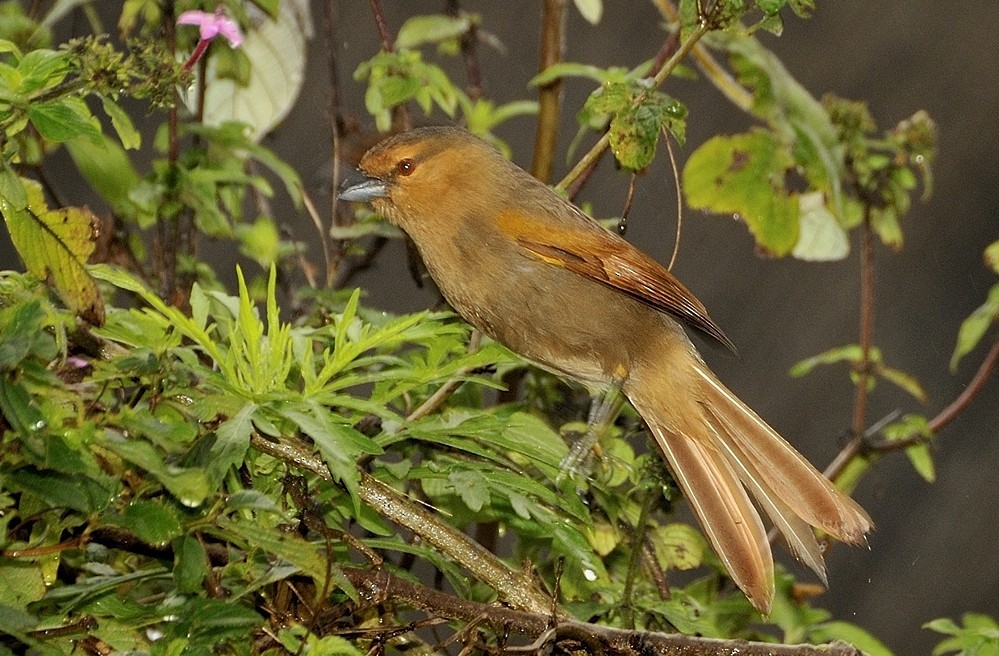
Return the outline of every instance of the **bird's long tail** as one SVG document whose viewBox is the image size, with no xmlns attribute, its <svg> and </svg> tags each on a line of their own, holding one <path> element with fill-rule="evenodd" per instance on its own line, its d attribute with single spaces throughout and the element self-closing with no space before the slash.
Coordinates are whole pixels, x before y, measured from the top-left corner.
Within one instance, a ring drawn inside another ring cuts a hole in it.
<svg viewBox="0 0 999 656">
<path fill-rule="evenodd" d="M 773 559 L 761 518 L 749 495 L 782 533 L 795 556 L 810 567 L 825 583 L 826 575 L 821 552 L 811 527 L 816 527 L 847 543 L 860 543 L 873 524 L 861 506 L 840 491 L 762 419 L 731 393 L 694 354 L 686 371 L 665 375 L 659 371 L 654 380 L 636 371 L 624 390 L 648 425 L 711 544 L 735 582 L 761 612 L 768 613 L 774 594 Z"/>
</svg>

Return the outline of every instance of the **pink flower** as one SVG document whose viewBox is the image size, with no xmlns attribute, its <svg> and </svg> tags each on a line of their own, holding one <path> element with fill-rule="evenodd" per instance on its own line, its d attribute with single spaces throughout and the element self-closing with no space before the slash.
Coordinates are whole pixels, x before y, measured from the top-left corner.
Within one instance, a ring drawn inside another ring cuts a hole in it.
<svg viewBox="0 0 999 656">
<path fill-rule="evenodd" d="M 198 25 L 200 30 L 200 40 L 205 41 L 210 41 L 220 34 L 227 39 L 232 47 L 239 47 L 244 39 L 237 23 L 224 15 L 222 5 L 216 8 L 215 12 L 211 13 L 195 10 L 183 12 L 177 19 L 177 23 L 181 25 Z"/>
</svg>

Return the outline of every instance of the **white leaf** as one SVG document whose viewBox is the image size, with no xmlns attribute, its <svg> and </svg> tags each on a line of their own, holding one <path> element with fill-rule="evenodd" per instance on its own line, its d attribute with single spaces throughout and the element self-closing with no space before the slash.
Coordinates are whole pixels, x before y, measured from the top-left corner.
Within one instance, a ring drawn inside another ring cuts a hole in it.
<svg viewBox="0 0 999 656">
<path fill-rule="evenodd" d="M 574 0 L 575 6 L 585 20 L 592 24 L 598 24 L 602 16 L 603 6 L 602 0 Z"/>
<path fill-rule="evenodd" d="M 830 261 L 844 259 L 849 253 L 850 247 L 847 235 L 834 216 L 825 205 L 824 196 L 820 191 L 803 194 L 799 197 L 799 211 L 800 231 L 798 240 L 792 252 L 794 257 L 808 261 Z"/>
<path fill-rule="evenodd" d="M 217 79 L 214 61 L 209 58 L 203 120 L 206 125 L 216 126 L 228 121 L 239 121 L 250 125 L 252 139 L 257 141 L 280 123 L 291 110 L 302 87 L 306 65 L 306 43 L 313 33 L 309 4 L 309 0 L 284 0 L 280 5 L 280 13 L 277 20 L 272 20 L 262 12 L 249 5 L 248 11 L 254 24 L 246 33 L 242 48 L 251 65 L 250 79 L 247 86 L 242 86 L 232 79 Z M 189 109 L 195 110 L 197 103 L 197 81 L 185 96 Z"/>
</svg>

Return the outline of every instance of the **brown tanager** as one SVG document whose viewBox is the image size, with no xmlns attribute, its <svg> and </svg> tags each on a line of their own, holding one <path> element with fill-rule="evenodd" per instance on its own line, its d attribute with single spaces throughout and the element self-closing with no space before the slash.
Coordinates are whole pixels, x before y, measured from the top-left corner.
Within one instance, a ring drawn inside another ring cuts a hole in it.
<svg viewBox="0 0 999 656">
<path fill-rule="evenodd" d="M 463 129 L 431 126 L 392 136 L 370 149 L 360 161 L 361 180 L 347 180 L 338 197 L 346 201 L 370 201 L 377 212 L 409 234 L 443 296 L 463 318 L 489 336 L 535 364 L 581 383 L 594 392 L 623 392 L 647 424 L 709 540 L 735 582 L 760 611 L 769 612 L 774 593 L 773 559 L 764 526 L 753 500 L 781 532 L 795 555 L 826 581 L 823 558 L 811 526 L 848 543 L 861 543 L 873 524 L 862 508 L 839 490 L 765 422 L 733 394 L 710 372 L 684 330 L 684 325 L 730 345 L 701 302 L 662 265 L 611 232 L 504 157 L 496 149 Z"/>
</svg>

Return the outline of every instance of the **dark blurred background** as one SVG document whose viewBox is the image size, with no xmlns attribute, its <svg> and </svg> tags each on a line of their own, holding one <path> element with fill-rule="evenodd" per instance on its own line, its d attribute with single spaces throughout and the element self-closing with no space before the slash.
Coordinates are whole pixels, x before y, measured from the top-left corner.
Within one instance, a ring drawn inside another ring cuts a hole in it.
<svg viewBox="0 0 999 656">
<path fill-rule="evenodd" d="M 982 249 L 999 237 L 999 175 L 996 131 L 999 106 L 999 12 L 995 0 L 965 0 L 957 3 L 928 0 L 818 0 L 818 9 L 808 21 L 788 15 L 784 36 L 761 38 L 816 97 L 826 93 L 866 100 L 882 131 L 923 108 L 939 125 L 939 155 L 933 165 L 934 193 L 929 202 L 917 204 L 904 222 L 905 246 L 899 253 L 877 248 L 875 339 L 888 364 L 917 375 L 929 395 L 926 407 L 883 384 L 873 392 L 869 423 L 897 410 L 934 415 L 961 392 L 985 353 L 980 347 L 953 374 L 947 369 L 959 323 L 981 303 L 997 278 L 982 263 Z M 999 379 L 996 375 L 973 405 L 939 435 L 934 448 L 938 481 L 926 484 L 898 453 L 877 463 L 856 494 L 878 524 L 868 549 L 836 547 L 829 556 L 830 590 L 815 603 L 868 629 L 899 654 L 927 653 L 940 637 L 919 627 L 930 619 L 973 611 L 999 616 L 999 444 Z M 851 255 L 841 262 L 820 264 L 758 258 L 745 227 L 732 219 L 687 212 L 676 271 L 740 348 L 737 359 L 710 349 L 705 356 L 722 379 L 822 469 L 845 442 L 852 409 L 852 388 L 844 366 L 820 368 L 804 379 L 789 379 L 789 366 L 826 348 L 857 342 L 859 280 L 856 241 Z M 302 175 L 325 216 L 329 201 L 331 162 L 327 54 L 319 2 L 312 3 L 318 36 L 310 43 L 309 66 L 301 98 L 289 118 L 263 142 L 289 161 Z M 508 49 L 505 54 L 479 46 L 486 96 L 499 103 L 534 97 L 526 82 L 536 73 L 540 18 L 539 0 L 462 1 L 461 8 L 483 15 L 482 28 L 496 35 Z M 606 2 L 602 23 L 591 27 L 569 6 L 566 60 L 629 67 L 654 56 L 665 38 L 660 17 L 650 2 Z M 335 1 L 335 51 L 346 109 L 371 131 L 374 122 L 364 114 L 362 86 L 350 79 L 355 67 L 380 47 L 368 2 Z M 640 181 L 627 237 L 661 260 L 667 260 L 673 244 L 676 202 L 671 175 L 662 157 Z M 678 154 L 681 160 L 712 135 L 742 131 L 751 123 L 704 80 L 669 80 L 665 89 L 689 107 L 687 148 Z M 398 311 L 418 309 L 437 302 L 434 291 L 418 289 L 406 271 L 404 249 L 396 242 L 355 282 L 369 289 L 367 303 Z M 578 200 L 592 203 L 598 217 L 620 214 L 628 180 L 614 171 L 607 158 Z M 572 79 L 566 83 L 557 180 L 568 170 L 564 155 L 576 131 L 575 115 L 594 83 Z M 517 118 L 496 130 L 512 147 L 516 163 L 529 167 L 534 134 L 531 118 Z M 446 0 L 384 0 L 389 30 L 394 34 L 408 15 L 442 12 Z M 289 212 L 279 217 L 302 242 L 318 243 L 310 222 Z M 444 66 L 463 85 L 462 65 L 453 60 Z M 445 123 L 441 113 L 427 119 L 415 110 L 414 122 Z M 6 251 L 0 260 L 5 268 L 17 261 Z"/>
</svg>

